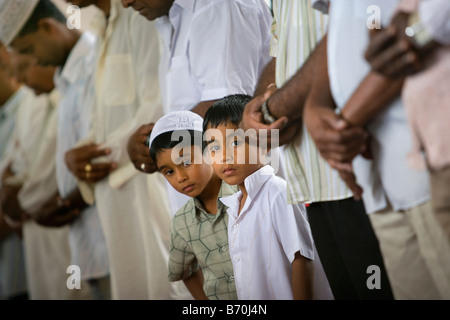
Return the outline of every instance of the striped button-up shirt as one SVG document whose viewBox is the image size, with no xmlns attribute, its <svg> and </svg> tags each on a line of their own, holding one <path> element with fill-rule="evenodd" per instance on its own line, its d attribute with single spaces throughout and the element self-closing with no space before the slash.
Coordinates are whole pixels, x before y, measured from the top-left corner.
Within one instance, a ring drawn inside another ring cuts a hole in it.
<svg viewBox="0 0 450 320">
<path fill-rule="evenodd" d="M 315 9 L 323 10 L 327 8 L 327 1 L 307 0 L 292 1 L 284 0 L 275 0 L 273 4 L 274 16 L 274 23 L 272 29 L 273 36 L 271 47 L 271 55 L 277 58 L 276 75 L 276 83 L 279 88 L 298 71 L 327 31 L 328 17 Z M 338 172 L 331 168 L 328 164 L 320 155 L 304 125 L 300 138 L 285 147 L 285 162 L 286 179 L 288 183 L 288 199 L 289 203 L 330 201 L 346 199 L 353 195 L 339 176 Z"/>
</svg>

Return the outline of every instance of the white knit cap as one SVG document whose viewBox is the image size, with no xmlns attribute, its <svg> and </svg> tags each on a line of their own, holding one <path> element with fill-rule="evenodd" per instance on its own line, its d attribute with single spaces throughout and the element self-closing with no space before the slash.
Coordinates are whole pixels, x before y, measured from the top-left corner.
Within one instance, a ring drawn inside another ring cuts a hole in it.
<svg viewBox="0 0 450 320">
<path fill-rule="evenodd" d="M 4 45 L 9 46 L 14 39 L 25 25 L 27 21 L 31 16 L 34 10 L 39 2 L 39 0 L 0 0 L 0 40 Z"/>
<path fill-rule="evenodd" d="M 174 131 L 189 130 L 203 132 L 203 118 L 197 114 L 193 112 L 189 111 L 175 111 L 177 112 L 172 112 L 166 115 L 161 118 L 156 122 L 151 134 L 149 142 L 149 147 L 151 147 L 153 140 L 163 133 Z"/>
</svg>

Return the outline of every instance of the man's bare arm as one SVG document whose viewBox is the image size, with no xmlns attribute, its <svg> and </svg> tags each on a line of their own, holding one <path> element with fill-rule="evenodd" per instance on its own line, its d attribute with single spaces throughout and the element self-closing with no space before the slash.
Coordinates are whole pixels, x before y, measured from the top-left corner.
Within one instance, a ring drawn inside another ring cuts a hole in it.
<svg viewBox="0 0 450 320">
<path fill-rule="evenodd" d="M 269 98 L 268 102 L 268 107 L 270 112 L 274 117 L 279 118 L 286 115 L 290 120 L 298 120 L 302 115 L 305 102 L 310 91 L 315 68 L 319 60 L 320 56 L 318 53 L 322 50 L 326 43 L 326 35 L 312 53 L 303 65 L 290 80 L 288 80 L 284 86 Z"/>
</svg>

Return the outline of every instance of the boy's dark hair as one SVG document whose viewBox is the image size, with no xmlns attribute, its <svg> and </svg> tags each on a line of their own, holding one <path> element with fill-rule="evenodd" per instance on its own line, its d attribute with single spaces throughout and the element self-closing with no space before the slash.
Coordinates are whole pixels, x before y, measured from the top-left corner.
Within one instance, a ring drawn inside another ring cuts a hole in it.
<svg viewBox="0 0 450 320">
<path fill-rule="evenodd" d="M 67 19 L 64 15 L 56 6 L 51 0 L 40 0 L 38 4 L 24 26 L 19 33 L 17 37 L 18 38 L 22 37 L 35 32 L 38 30 L 38 24 L 40 20 L 47 18 L 52 18 L 62 23 L 66 23 L 66 19 Z"/>
<path fill-rule="evenodd" d="M 173 139 L 173 135 L 174 131 L 167 132 L 160 135 L 156 137 L 153 141 L 151 145 L 150 151 L 150 155 L 152 159 L 156 165 L 156 159 L 157 153 L 163 150 L 171 149 L 181 144 L 181 146 L 191 145 L 197 145 L 201 147 L 203 152 L 206 147 L 206 142 L 203 141 L 203 133 L 198 131 L 190 130 L 186 130 L 190 135 L 190 139 L 189 143 L 183 139 L 183 136 L 180 136 L 178 140 Z M 182 134 L 181 130 L 179 133 Z"/>
<path fill-rule="evenodd" d="M 242 119 L 243 112 L 246 104 L 252 100 L 251 96 L 243 94 L 235 94 L 223 98 L 217 102 L 212 105 L 206 113 L 204 118 L 203 127 L 204 133 L 206 130 L 208 125 L 213 128 L 217 128 L 218 126 L 222 124 L 226 125 L 229 121 L 234 125 L 238 126 Z"/>
</svg>

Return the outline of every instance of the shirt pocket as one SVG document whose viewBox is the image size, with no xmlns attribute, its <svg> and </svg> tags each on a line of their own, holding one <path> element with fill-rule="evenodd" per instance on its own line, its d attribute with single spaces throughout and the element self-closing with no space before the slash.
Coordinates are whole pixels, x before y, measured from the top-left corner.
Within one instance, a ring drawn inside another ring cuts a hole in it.
<svg viewBox="0 0 450 320">
<path fill-rule="evenodd" d="M 196 84 L 196 80 L 191 76 L 189 58 L 184 55 L 172 57 L 169 70 L 166 76 L 167 84 L 167 92 L 170 105 L 172 109 L 171 111 L 176 111 L 184 109 L 188 106 L 190 106 L 199 102 L 199 96 Z"/>
<path fill-rule="evenodd" d="M 103 80 L 104 82 L 104 102 L 106 106 L 111 107 L 132 104 L 135 99 L 135 81 L 133 69 L 133 63 L 131 55 L 125 54 L 116 54 L 118 55 L 107 56 L 105 63 L 105 71 Z"/>
</svg>

